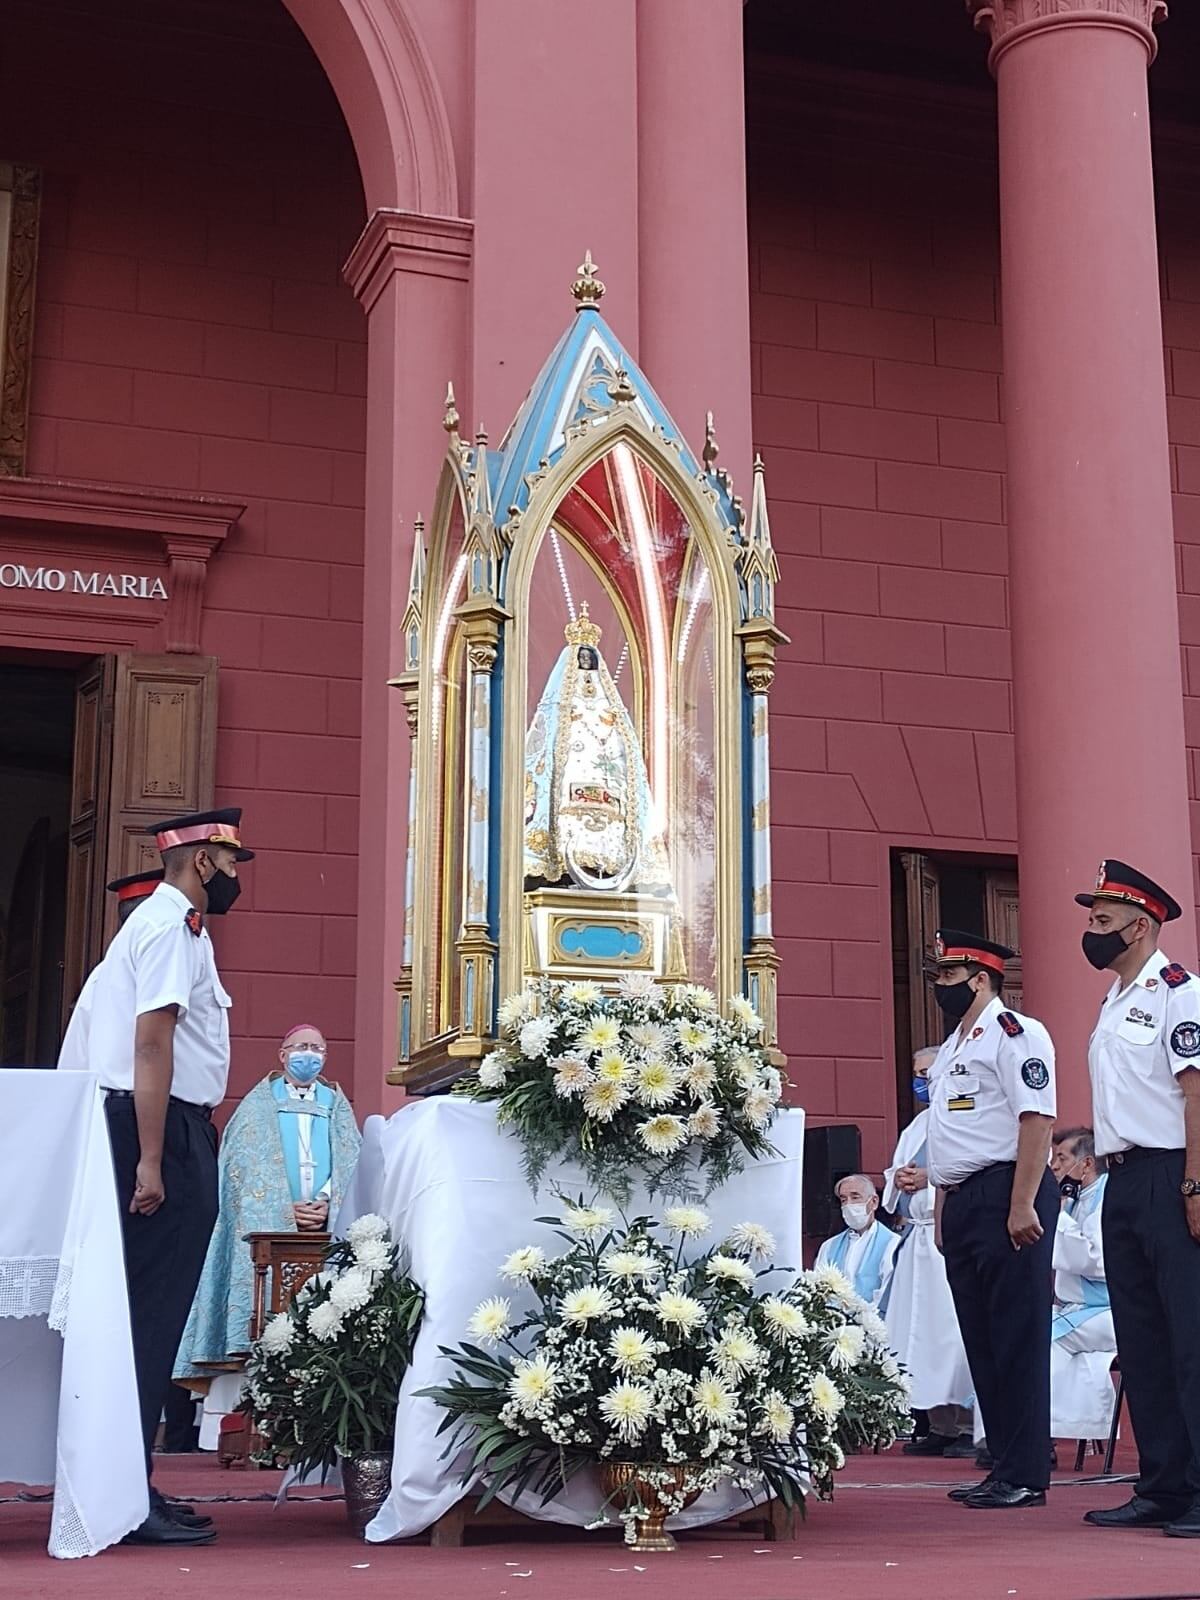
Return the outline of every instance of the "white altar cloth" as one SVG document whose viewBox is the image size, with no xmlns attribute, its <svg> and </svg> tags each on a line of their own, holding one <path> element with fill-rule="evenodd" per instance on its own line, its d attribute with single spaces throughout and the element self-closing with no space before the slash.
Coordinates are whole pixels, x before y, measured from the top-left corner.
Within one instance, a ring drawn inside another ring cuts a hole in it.
<svg viewBox="0 0 1200 1600">
<path fill-rule="evenodd" d="M 0 1168 L 5 1174 L 6 1198 L 0 1209 L 0 1481 L 55 1485 L 49 1553 L 59 1558 L 92 1555 L 117 1542 L 147 1517 L 148 1499 L 124 1271 L 122 1237 L 103 1102 L 97 1079 L 88 1073 L 6 1069 L 0 1075 L 4 1112 L 0 1122 Z"/>
<path fill-rule="evenodd" d="M 411 1365 L 401 1386 L 390 1497 L 365 1533 L 372 1544 L 410 1536 L 428 1527 L 466 1494 L 457 1466 L 441 1458 L 447 1436 L 436 1437 L 444 1412 L 416 1391 L 447 1380 L 453 1369 L 437 1349 L 467 1339 L 467 1322 L 479 1301 L 496 1293 L 520 1302 L 521 1291 L 499 1279 L 498 1266 L 514 1248 L 539 1243 L 552 1255 L 562 1242 L 534 1217 L 558 1214 L 556 1193 L 593 1198 L 581 1169 L 564 1163 L 547 1170 L 535 1197 L 522 1172 L 520 1142 L 495 1126 L 495 1106 L 441 1097 L 407 1105 L 386 1121 L 378 1116 L 367 1119 L 359 1164 L 336 1226 L 341 1234 L 357 1216 L 373 1212 L 385 1217 L 408 1252 L 411 1274 L 425 1289 L 426 1306 Z M 777 1263 L 798 1270 L 802 1265 L 801 1194 L 804 1112 L 794 1109 L 780 1113 L 770 1136 L 779 1156 L 755 1163 L 703 1203 L 715 1222 L 709 1244 L 739 1221 L 754 1220 L 769 1228 L 778 1241 Z M 557 1499 L 543 1507 L 538 1496 L 526 1493 L 517 1503 L 522 1513 L 578 1526 L 594 1520 L 603 1498 L 595 1478 L 580 1473 Z M 677 1528 L 720 1520 L 747 1506 L 745 1496 L 733 1488 L 708 1493 L 670 1523 Z M 635 1189 L 627 1215 L 658 1214 L 668 1202 Z"/>
</svg>

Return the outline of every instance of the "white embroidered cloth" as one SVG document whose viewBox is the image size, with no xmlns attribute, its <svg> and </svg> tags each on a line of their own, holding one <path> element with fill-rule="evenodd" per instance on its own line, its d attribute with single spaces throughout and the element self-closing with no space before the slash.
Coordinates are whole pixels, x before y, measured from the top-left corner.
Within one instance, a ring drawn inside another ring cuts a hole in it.
<svg viewBox="0 0 1200 1600">
<path fill-rule="evenodd" d="M 102 1095 L 94 1074 L 6 1068 L 1 1076 L 4 1112 L 0 1118 L 0 1169 L 5 1173 L 6 1195 L 0 1210 L 0 1481 L 55 1486 L 49 1553 L 65 1558 L 93 1555 L 117 1542 L 147 1516 L 148 1505 L 116 1193 Z"/>
<path fill-rule="evenodd" d="M 467 1339 L 467 1322 L 479 1301 L 495 1293 L 517 1299 L 513 1285 L 501 1282 L 497 1267 L 514 1248 L 539 1243 L 551 1254 L 564 1247 L 551 1230 L 533 1219 L 558 1213 L 556 1190 L 573 1197 L 592 1194 L 580 1168 L 564 1164 L 548 1168 L 535 1197 L 522 1172 L 518 1139 L 496 1129 L 495 1106 L 439 1097 L 412 1103 L 388 1119 L 368 1118 L 359 1163 L 336 1224 L 341 1234 L 357 1216 L 375 1212 L 390 1221 L 394 1237 L 407 1245 L 412 1275 L 426 1290 L 426 1307 L 411 1366 L 401 1385 L 390 1498 L 367 1529 L 367 1541 L 376 1543 L 413 1535 L 428 1527 L 464 1496 L 459 1471 L 441 1457 L 447 1440 L 436 1433 L 444 1414 L 431 1400 L 416 1398 L 419 1389 L 447 1380 L 453 1370 L 437 1350 Z M 776 1235 L 778 1265 L 802 1268 L 801 1194 L 804 1112 L 794 1108 L 781 1113 L 769 1136 L 779 1155 L 754 1164 L 703 1202 L 714 1223 L 706 1246 L 740 1221 L 758 1221 Z M 543 1507 L 538 1496 L 527 1494 L 518 1502 L 521 1512 L 547 1520 L 584 1526 L 594 1519 L 604 1497 L 595 1480 L 581 1473 L 558 1498 Z M 723 1519 L 748 1505 L 742 1492 L 732 1488 L 706 1493 L 686 1512 L 670 1519 L 670 1527 L 685 1527 Z M 659 1214 L 669 1200 L 652 1200 L 636 1188 L 626 1215 Z"/>
</svg>

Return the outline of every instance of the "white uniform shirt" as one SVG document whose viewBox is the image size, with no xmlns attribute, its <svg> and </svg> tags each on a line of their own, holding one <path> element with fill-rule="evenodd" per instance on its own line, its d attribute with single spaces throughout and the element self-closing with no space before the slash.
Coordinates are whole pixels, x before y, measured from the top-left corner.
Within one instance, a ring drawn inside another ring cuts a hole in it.
<svg viewBox="0 0 1200 1600">
<path fill-rule="evenodd" d="M 133 1090 L 136 1017 L 172 1004 L 178 1007 L 171 1095 L 194 1104 L 215 1106 L 224 1098 L 229 1069 L 228 995 L 220 982 L 207 929 L 194 934 L 186 919 L 192 905 L 180 891 L 163 882 L 117 932 L 104 957 L 87 982 L 89 1012 L 79 1030 L 85 1040 L 83 1060 L 69 1028 L 60 1065 L 88 1067 L 106 1088 Z"/>
<path fill-rule="evenodd" d="M 1088 1061 L 1092 1087 L 1096 1153 L 1108 1155 L 1133 1147 L 1177 1149 L 1185 1147 L 1184 1097 L 1176 1076 L 1186 1068 L 1200 1066 L 1200 981 L 1191 973 L 1172 983 L 1184 970 L 1173 966 L 1161 951 L 1155 952 L 1132 983 L 1125 987 L 1115 980 L 1103 1003 L 1089 1044 Z"/>
<path fill-rule="evenodd" d="M 960 1183 L 975 1172 L 992 1165 L 1016 1160 L 1020 1116 L 1027 1111 L 1052 1118 L 1056 1113 L 1054 1048 L 1047 1029 L 1037 1020 L 1006 1009 L 1000 996 L 994 996 L 969 1030 L 957 1029 L 942 1046 L 929 1073 L 928 1168 L 930 1182 L 937 1186 Z"/>
<path fill-rule="evenodd" d="M 57 1065 L 59 1070 L 89 1070 L 88 1047 L 92 1006 L 99 970 L 97 966 L 87 977 L 74 1006 L 60 1049 Z"/>
</svg>

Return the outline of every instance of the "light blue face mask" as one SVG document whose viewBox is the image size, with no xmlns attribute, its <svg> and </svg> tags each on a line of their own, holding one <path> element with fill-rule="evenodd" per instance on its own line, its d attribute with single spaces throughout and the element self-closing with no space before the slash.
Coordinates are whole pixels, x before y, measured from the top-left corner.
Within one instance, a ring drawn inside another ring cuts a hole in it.
<svg viewBox="0 0 1200 1600">
<path fill-rule="evenodd" d="M 929 1083 L 927 1078 L 914 1076 L 912 1082 L 913 1099 L 922 1104 L 929 1104 Z"/>
<path fill-rule="evenodd" d="M 287 1071 L 294 1081 L 303 1086 L 311 1084 L 320 1074 L 324 1063 L 323 1058 L 318 1052 L 310 1050 L 296 1050 L 289 1053 L 287 1059 Z"/>
</svg>

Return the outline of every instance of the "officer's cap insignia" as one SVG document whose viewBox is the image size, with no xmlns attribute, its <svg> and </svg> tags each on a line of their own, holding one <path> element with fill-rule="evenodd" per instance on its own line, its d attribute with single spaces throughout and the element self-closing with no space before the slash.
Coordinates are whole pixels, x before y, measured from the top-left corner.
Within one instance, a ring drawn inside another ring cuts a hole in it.
<svg viewBox="0 0 1200 1600">
<path fill-rule="evenodd" d="M 201 912 L 193 907 L 186 915 L 184 920 L 191 933 L 196 937 L 200 936 L 203 924 Z"/>
<path fill-rule="evenodd" d="M 1100 891 L 1103 888 L 1107 878 L 1107 861 L 1102 861 L 1098 870 L 1094 886 L 1096 891 Z"/>
<path fill-rule="evenodd" d="M 1161 970 L 1160 976 L 1167 985 L 1173 988 L 1178 987 L 1188 982 L 1190 976 L 1186 968 L 1176 963 L 1172 963 Z"/>
<path fill-rule="evenodd" d="M 1016 1037 L 1024 1033 L 1023 1025 L 1012 1012 L 1004 1011 L 998 1017 L 999 1024 L 1008 1037 Z"/>
<path fill-rule="evenodd" d="M 935 936 L 935 954 L 939 959 L 944 957 L 946 949 L 945 940 L 939 931 Z"/>
</svg>

